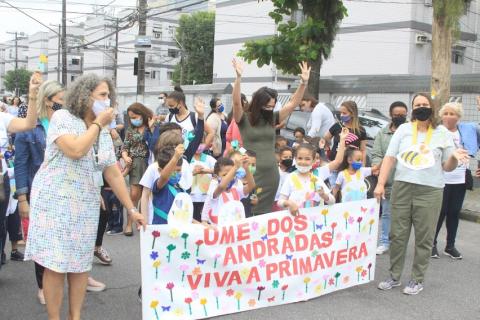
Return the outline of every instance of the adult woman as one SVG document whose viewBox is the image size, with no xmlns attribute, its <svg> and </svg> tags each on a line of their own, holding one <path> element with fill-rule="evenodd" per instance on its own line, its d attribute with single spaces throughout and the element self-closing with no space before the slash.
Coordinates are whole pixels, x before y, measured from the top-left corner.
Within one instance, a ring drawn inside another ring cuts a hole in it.
<svg viewBox="0 0 480 320">
<path fill-rule="evenodd" d="M 36 174 L 32 184 L 29 235 L 25 257 L 33 260 L 45 268 L 43 284 L 49 319 L 60 319 L 60 311 L 63 298 L 64 279 L 66 273 L 69 287 L 69 319 L 79 320 L 87 284 L 88 272 L 92 267 L 93 252 L 98 226 L 100 206 L 100 188 L 103 182 L 102 173 L 119 199 L 138 224 L 144 225 L 144 220 L 132 204 L 122 176 L 117 166 L 112 141 L 107 127 L 114 118 L 113 110 L 110 106 L 110 98 L 115 103 L 116 97 L 112 82 L 108 78 L 101 79 L 94 74 L 80 76 L 69 88 L 66 95 L 66 110 L 60 110 L 54 113 L 49 124 L 45 156 L 45 160 Z"/>
<path fill-rule="evenodd" d="M 438 127 L 431 98 L 426 94 L 416 94 L 412 103 L 412 122 L 401 125 L 394 134 L 383 160 L 377 186 L 374 192 L 378 200 L 384 199 L 385 191 L 385 184 L 392 168 L 396 161 L 396 173 L 391 195 L 390 268 L 390 277 L 377 286 L 382 290 L 387 290 L 400 285 L 400 279 L 404 264 L 407 246 L 412 225 L 415 232 L 415 253 L 411 279 L 402 292 L 413 296 L 423 290 L 424 276 L 428 266 L 434 233 L 440 207 L 444 182 L 443 171 L 451 171 L 456 168 L 458 163 L 468 159 L 467 151 L 460 149 L 455 150 L 452 138 L 445 128 Z"/>
<path fill-rule="evenodd" d="M 257 152 L 257 169 L 255 175 L 255 180 L 257 187 L 258 204 L 254 207 L 253 214 L 256 215 L 271 212 L 279 182 L 278 166 L 275 156 L 275 124 L 284 120 L 288 117 L 299 104 L 305 91 L 310 75 L 310 69 L 305 61 L 300 65 L 301 73 L 300 83 L 296 91 L 291 98 L 289 102 L 278 112 L 273 112 L 277 99 L 277 91 L 266 87 L 259 88 L 253 95 L 249 107 L 249 111 L 245 112 L 242 107 L 240 86 L 243 69 L 242 65 L 234 59 L 233 64 L 236 74 L 236 78 L 232 95 L 233 97 L 233 117 L 239 127 L 245 148 Z"/>
<path fill-rule="evenodd" d="M 335 121 L 334 117 L 331 111 L 325 104 L 320 102 L 311 95 L 307 93 L 303 98 L 300 107 L 303 112 L 312 112 L 307 126 L 309 129 L 307 135 L 313 138 L 318 137 L 323 138 L 330 128 L 334 125 Z"/>
<path fill-rule="evenodd" d="M 15 133 L 30 130 L 35 127 L 36 121 L 36 100 L 38 89 L 42 81 L 41 75 L 39 72 L 35 72 L 30 79 L 29 88 L 29 98 L 33 106 L 28 110 L 26 118 L 17 118 L 8 113 L 0 112 L 0 153 L 4 154 L 9 143 L 8 132 Z M 0 226 L 5 226 L 5 219 L 10 197 L 10 181 L 7 172 L 7 165 L 3 157 L 0 161 L 0 179 L 3 179 L 4 187 L 4 197 L 3 201 L 0 201 Z M 5 227 L 0 227 L 0 252 L 4 251 L 5 244 L 4 240 L 6 237 L 5 233 L 6 231 Z"/>
<path fill-rule="evenodd" d="M 224 112 L 224 106 L 219 98 L 213 98 L 210 102 L 211 111 L 207 117 L 206 122 L 211 129 L 213 130 L 214 134 L 212 145 L 212 150 L 213 156 L 217 158 L 222 155 L 226 147 L 226 134 L 228 126 Z"/>
<path fill-rule="evenodd" d="M 167 117 L 166 121 L 169 122 L 178 123 L 182 128 L 182 134 L 184 138 L 184 141 L 188 143 L 191 139 L 191 135 L 194 131 L 198 121 L 198 117 L 195 113 L 189 111 L 186 105 L 185 99 L 185 95 L 180 87 L 175 87 L 174 91 L 168 95 L 167 100 L 167 106 L 170 114 Z M 212 129 L 204 122 L 204 131 L 207 133 L 205 137 L 205 145 L 210 146 L 212 142 L 214 137 L 214 133 Z"/>
<path fill-rule="evenodd" d="M 333 138 L 333 146 L 329 154 L 330 161 L 334 160 L 336 156 L 339 140 L 340 142 L 340 134 L 342 130 L 342 126 L 348 128 L 351 134 L 347 137 L 346 141 L 347 145 L 356 147 L 362 151 L 364 166 L 366 162 L 366 152 L 367 138 L 365 129 L 360 125 L 359 121 L 357 104 L 353 101 L 345 101 L 339 106 L 341 124 L 339 123 L 335 123 L 324 136 L 328 146 Z"/>
<path fill-rule="evenodd" d="M 431 258 L 439 258 L 437 247 L 437 238 L 443 223 L 446 217 L 447 241 L 444 253 L 454 259 L 462 259 L 462 255 L 455 247 L 455 240 L 459 222 L 459 216 L 463 203 L 466 191 L 466 169 L 468 169 L 468 165 L 462 163 L 452 171 L 444 173 L 445 181 L 445 187 L 443 191 L 443 200 L 439 218 L 437 224 L 433 245 Z M 443 126 L 452 133 L 454 143 L 457 148 L 462 148 L 466 149 L 469 155 L 473 157 L 477 152 L 479 148 L 479 142 L 477 139 L 476 125 L 472 123 L 460 123 L 459 121 L 463 114 L 463 109 L 461 104 L 457 103 L 447 103 L 439 111 Z"/>
<path fill-rule="evenodd" d="M 396 101 L 390 105 L 389 112 L 391 119 L 391 123 L 378 132 L 377 137 L 376 135 L 371 155 L 372 167 L 378 170 L 387 151 L 391 138 L 400 125 L 406 122 L 408 112 L 408 108 L 406 104 L 400 101 Z M 391 190 L 393 182 L 394 170 L 390 175 L 387 182 L 385 190 L 385 199 L 382 199 L 381 205 L 382 209 L 381 222 L 381 230 L 379 240 L 379 245 L 375 254 L 380 255 L 388 251 L 390 244 L 389 236 L 390 230 L 391 211 L 390 198 Z"/>
<path fill-rule="evenodd" d="M 148 165 L 149 151 L 146 140 L 146 135 L 149 130 L 149 120 L 153 117 L 153 113 L 141 103 L 134 103 L 128 107 L 127 111 L 130 121 L 130 125 L 127 130 L 122 151 L 122 157 L 126 163 L 130 167 L 129 174 L 130 196 L 134 206 L 137 206 L 139 199 L 140 199 L 142 187 L 139 183 Z M 125 236 L 132 236 L 133 234 L 131 218 L 128 218 L 124 233 Z"/>
<path fill-rule="evenodd" d="M 21 97 L 15 96 L 12 101 L 12 105 L 7 108 L 8 112 L 12 115 L 16 117 L 19 116 L 19 107 L 21 106 L 22 102 L 20 98 Z"/>
</svg>

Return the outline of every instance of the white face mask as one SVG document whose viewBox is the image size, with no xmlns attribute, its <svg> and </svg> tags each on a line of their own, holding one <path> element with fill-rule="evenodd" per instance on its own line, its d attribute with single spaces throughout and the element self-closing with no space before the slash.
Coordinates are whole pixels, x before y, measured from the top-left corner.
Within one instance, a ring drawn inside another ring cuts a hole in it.
<svg viewBox="0 0 480 320">
<path fill-rule="evenodd" d="M 102 112 L 106 110 L 106 109 L 110 107 L 110 99 L 105 99 L 107 100 L 95 100 L 93 105 L 92 110 L 94 112 L 95 116 L 97 116 Z"/>
<path fill-rule="evenodd" d="M 297 170 L 301 173 L 307 173 L 311 171 L 312 167 L 312 165 L 308 166 L 302 166 L 296 165 Z"/>
<path fill-rule="evenodd" d="M 160 98 L 159 100 L 160 104 L 164 104 L 165 103 L 165 99 L 164 98 Z"/>
</svg>

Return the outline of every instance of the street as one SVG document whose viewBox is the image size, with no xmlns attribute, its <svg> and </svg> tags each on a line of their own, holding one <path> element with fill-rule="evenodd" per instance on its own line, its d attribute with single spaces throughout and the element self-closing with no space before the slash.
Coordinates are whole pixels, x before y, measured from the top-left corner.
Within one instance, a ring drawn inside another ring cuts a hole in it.
<svg viewBox="0 0 480 320">
<path fill-rule="evenodd" d="M 286 305 L 218 317 L 218 319 L 250 320 L 257 319 L 357 319 L 480 319 L 480 277 L 478 273 L 480 266 L 480 239 L 479 235 L 480 225 L 461 220 L 456 245 L 463 255 L 464 259 L 456 262 L 442 254 L 440 260 L 432 260 L 427 275 L 424 291 L 416 296 L 406 296 L 401 293 L 404 284 L 408 283 L 413 251 L 409 251 L 401 287 L 385 292 L 376 289 L 377 282 L 384 279 L 388 273 L 388 255 L 378 256 L 375 282 L 341 291 L 306 302 Z M 104 245 L 113 257 L 113 266 L 104 266 L 94 262 L 92 277 L 107 284 L 107 290 L 100 293 L 88 293 L 84 304 L 83 319 L 90 320 L 105 319 L 120 320 L 141 319 L 141 306 L 137 299 L 137 292 L 140 282 L 139 236 L 137 232 L 133 238 L 121 236 L 105 236 Z M 38 302 L 36 296 L 37 290 L 32 262 L 8 262 L 0 271 L 0 298 L 1 320 L 47 319 L 46 311 Z M 441 233 L 438 248 L 443 252 L 445 231 Z M 63 315 L 66 320 L 66 299 L 63 306 Z M 7 255 L 11 251 L 7 247 Z"/>
</svg>

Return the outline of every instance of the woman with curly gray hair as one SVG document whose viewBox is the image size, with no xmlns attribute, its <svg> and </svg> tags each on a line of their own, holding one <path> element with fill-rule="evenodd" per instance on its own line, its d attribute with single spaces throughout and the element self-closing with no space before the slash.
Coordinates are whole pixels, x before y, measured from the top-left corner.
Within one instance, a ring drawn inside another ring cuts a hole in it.
<svg viewBox="0 0 480 320">
<path fill-rule="evenodd" d="M 131 201 L 123 178 L 117 166 L 113 145 L 109 132 L 106 128 L 114 118 L 111 101 L 115 102 L 115 91 L 111 80 L 92 74 L 80 76 L 66 91 L 66 109 L 57 111 L 51 116 L 46 144 L 45 159 L 33 180 L 31 192 L 29 238 L 25 255 L 26 260 L 30 259 L 45 267 L 43 286 L 49 319 L 60 319 L 60 312 L 63 296 L 63 286 L 66 273 L 69 287 L 69 319 L 79 320 L 87 284 L 88 272 L 91 268 L 100 210 L 100 190 L 104 177 L 118 198 L 138 225 L 145 225 L 143 216 L 136 210 Z"/>
</svg>

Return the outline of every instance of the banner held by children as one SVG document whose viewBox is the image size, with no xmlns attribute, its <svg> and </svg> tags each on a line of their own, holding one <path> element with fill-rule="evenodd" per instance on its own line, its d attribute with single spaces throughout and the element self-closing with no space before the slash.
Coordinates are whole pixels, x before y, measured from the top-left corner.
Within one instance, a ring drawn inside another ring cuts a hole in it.
<svg viewBox="0 0 480 320">
<path fill-rule="evenodd" d="M 375 199 L 328 206 L 300 209 L 300 215 L 294 217 L 287 211 L 277 212 L 251 218 L 212 230 L 199 225 L 188 225 L 183 227 L 164 225 L 150 225 L 141 235 L 142 293 L 143 319 L 197 319 L 306 300 L 339 290 L 366 283 L 374 279 L 379 207 Z"/>
</svg>

